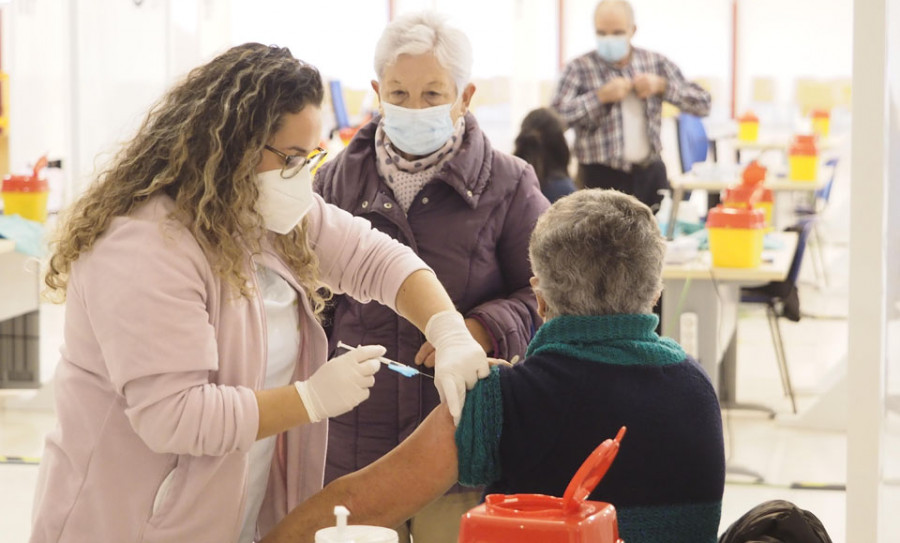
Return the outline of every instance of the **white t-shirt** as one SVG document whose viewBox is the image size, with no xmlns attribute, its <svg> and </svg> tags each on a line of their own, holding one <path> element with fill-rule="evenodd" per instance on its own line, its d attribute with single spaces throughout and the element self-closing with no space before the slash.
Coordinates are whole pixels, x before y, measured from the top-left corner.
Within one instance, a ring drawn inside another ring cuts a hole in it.
<svg viewBox="0 0 900 543">
<path fill-rule="evenodd" d="M 650 153 L 650 145 L 645 107 L 645 102 L 639 98 L 634 92 L 630 92 L 621 102 L 621 110 L 622 114 L 624 143 L 623 156 L 628 163 L 640 163 L 647 159 Z"/>
<path fill-rule="evenodd" d="M 266 313 L 267 345 L 267 363 L 264 389 L 274 388 L 287 385 L 291 382 L 300 349 L 298 294 L 285 280 L 269 268 L 259 267 L 257 275 Z M 267 487 L 268 477 L 275 446 L 276 435 L 258 441 L 253 445 L 249 454 L 248 492 L 244 512 L 244 520 L 239 543 L 253 543 L 256 533 L 257 518 Z"/>
</svg>

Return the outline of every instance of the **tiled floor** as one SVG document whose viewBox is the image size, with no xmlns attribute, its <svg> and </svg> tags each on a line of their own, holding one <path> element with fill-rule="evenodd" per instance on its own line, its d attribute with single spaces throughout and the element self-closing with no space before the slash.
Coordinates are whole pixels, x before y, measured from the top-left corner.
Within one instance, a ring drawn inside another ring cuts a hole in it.
<svg viewBox="0 0 900 543">
<path fill-rule="evenodd" d="M 840 373 L 847 349 L 846 247 L 841 247 L 839 236 L 830 236 L 839 243 L 829 245 L 826 254 L 830 274 L 828 287 L 818 287 L 810 266 L 803 266 L 801 298 L 804 312 L 814 315 L 795 323 L 782 321 L 788 359 L 798 397 L 799 416 L 790 415 L 790 405 L 782 393 L 768 328 L 763 311 L 749 308 L 741 314 L 738 350 L 738 400 L 771 405 L 779 414 L 774 420 L 758 412 L 735 411 L 724 413 L 729 466 L 741 466 L 758 472 L 765 480 L 761 483 L 751 483 L 747 477 L 731 475 L 725 492 L 722 523 L 722 530 L 754 505 L 769 499 L 787 499 L 820 517 L 835 543 L 845 543 L 845 492 L 838 490 L 809 490 L 790 488 L 797 483 L 814 487 L 829 484 L 845 485 L 846 479 L 846 433 L 842 430 L 809 429 L 811 415 L 822 407 L 818 402 L 829 390 L 828 384 Z M 40 457 L 43 434 L 53 426 L 54 414 L 48 410 L 53 394 L 48 388 L 38 392 L 0 393 L 0 456 Z M 0 464 L 0 540 L 6 543 L 27 541 L 33 492 L 37 470 L 35 465 Z M 885 466 L 885 476 L 894 482 L 886 486 L 883 500 L 895 511 L 900 503 L 900 414 L 888 417 L 887 434 L 889 454 Z M 61 307 L 49 306 L 42 310 L 42 355 L 45 372 L 52 371 L 60 336 L 62 317 Z M 900 541 L 900 526 L 892 519 L 886 519 L 886 532 L 893 535 L 885 540 Z M 832 221 L 842 221 L 839 213 Z"/>
</svg>

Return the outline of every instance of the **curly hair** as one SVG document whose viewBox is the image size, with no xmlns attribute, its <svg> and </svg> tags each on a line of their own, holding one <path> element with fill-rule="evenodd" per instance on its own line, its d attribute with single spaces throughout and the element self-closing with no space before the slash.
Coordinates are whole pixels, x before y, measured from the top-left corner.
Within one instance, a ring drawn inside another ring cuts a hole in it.
<svg viewBox="0 0 900 543">
<path fill-rule="evenodd" d="M 318 70 L 294 58 L 288 49 L 251 43 L 233 47 L 205 65 L 196 68 L 152 107 L 134 138 L 127 142 L 84 194 L 66 212 L 57 237 L 52 242 L 52 253 L 45 279 L 47 297 L 64 302 L 71 264 L 91 249 L 115 217 L 128 215 L 150 198 L 163 193 L 174 199 L 175 209 L 170 217 L 188 228 L 210 262 L 213 270 L 242 296 L 251 296 L 246 269 L 249 254 L 259 254 L 266 231 L 255 205 L 260 194 L 255 174 L 264 146 L 281 127 L 284 114 L 298 113 L 306 106 L 320 107 L 325 93 Z M 286 235 L 275 237 L 274 249 L 298 278 L 318 315 L 330 293 L 318 291 L 318 260 L 308 244 L 305 221 Z"/>
</svg>

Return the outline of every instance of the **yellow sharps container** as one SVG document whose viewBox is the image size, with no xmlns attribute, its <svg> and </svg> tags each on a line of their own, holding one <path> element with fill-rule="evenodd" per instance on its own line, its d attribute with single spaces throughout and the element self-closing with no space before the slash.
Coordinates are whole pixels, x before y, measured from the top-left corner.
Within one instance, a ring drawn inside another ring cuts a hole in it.
<svg viewBox="0 0 900 543">
<path fill-rule="evenodd" d="M 789 150 L 789 178 L 794 181 L 815 181 L 817 177 L 818 152 L 814 135 L 797 135 Z"/>
<path fill-rule="evenodd" d="M 812 120 L 813 128 L 814 133 L 821 138 L 827 138 L 830 130 L 830 112 L 822 109 L 817 109 L 812 111 L 810 115 Z"/>
<path fill-rule="evenodd" d="M 752 268 L 760 265 L 765 228 L 765 215 L 762 209 L 726 207 L 719 205 L 708 212 L 706 227 L 709 235 L 709 245 L 713 267 L 744 268 Z"/>
<path fill-rule="evenodd" d="M 738 141 L 754 142 L 758 139 L 759 127 L 759 118 L 752 112 L 747 112 L 737 119 L 738 123 Z"/>
<path fill-rule="evenodd" d="M 3 179 L 0 191 L 3 202 L 3 215 L 19 215 L 26 219 L 43 223 L 47 217 L 47 204 L 49 192 L 49 186 L 47 180 L 39 177 L 39 173 L 47 164 L 47 158 L 42 156 L 35 166 L 32 175 L 8 175 Z"/>
</svg>

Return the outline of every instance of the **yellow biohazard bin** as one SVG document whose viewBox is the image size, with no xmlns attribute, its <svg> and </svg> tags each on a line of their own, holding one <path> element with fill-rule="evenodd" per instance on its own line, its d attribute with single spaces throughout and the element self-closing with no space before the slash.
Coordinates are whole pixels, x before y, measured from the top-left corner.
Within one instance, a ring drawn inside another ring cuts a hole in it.
<svg viewBox="0 0 900 543">
<path fill-rule="evenodd" d="M 795 181 L 815 181 L 817 177 L 818 152 L 814 135 L 797 135 L 789 150 L 789 179 Z"/>
<path fill-rule="evenodd" d="M 746 142 L 754 142 L 758 140 L 759 126 L 759 118 L 752 112 L 747 112 L 737 119 L 738 123 L 738 140 Z"/>
<path fill-rule="evenodd" d="M 816 135 L 821 138 L 827 138 L 830 130 L 830 113 L 828 110 L 816 109 L 812 111 L 810 115 L 812 119 L 813 130 Z"/>
<path fill-rule="evenodd" d="M 43 223 L 47 217 L 47 204 L 49 193 L 49 188 L 47 180 L 39 177 L 40 172 L 47 164 L 47 157 L 42 157 L 34 167 L 32 175 L 8 175 L 3 179 L 1 192 L 3 203 L 3 215 L 19 215 L 26 219 Z"/>
<path fill-rule="evenodd" d="M 747 208 L 726 207 L 719 205 L 709 211 L 706 224 L 709 235 L 709 245 L 713 267 L 743 268 L 752 268 L 760 266 L 765 228 L 765 218 L 763 210 L 751 207 Z"/>
</svg>

